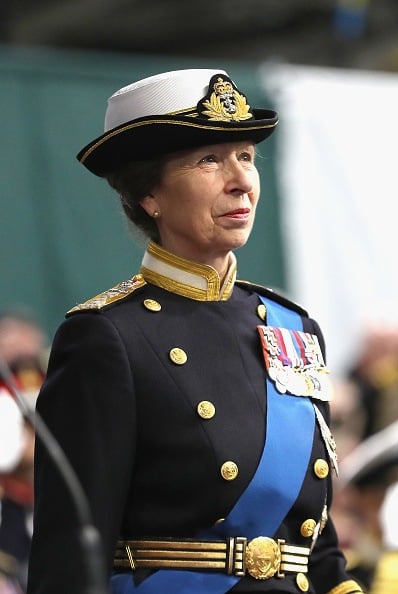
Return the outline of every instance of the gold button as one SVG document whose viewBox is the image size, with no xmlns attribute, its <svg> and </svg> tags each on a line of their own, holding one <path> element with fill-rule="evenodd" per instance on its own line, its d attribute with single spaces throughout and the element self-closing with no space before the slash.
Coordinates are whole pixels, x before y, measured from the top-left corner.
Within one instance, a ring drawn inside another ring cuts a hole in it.
<svg viewBox="0 0 398 594">
<path fill-rule="evenodd" d="M 145 299 L 143 303 L 146 309 L 151 310 L 149 311 L 157 312 L 161 310 L 161 306 L 160 303 L 155 300 L 151 299 Z"/>
<path fill-rule="evenodd" d="M 266 307 L 264 304 L 260 304 L 257 308 L 257 313 L 261 320 L 265 321 L 266 317 Z"/>
<path fill-rule="evenodd" d="M 320 458 L 315 461 L 314 465 L 314 469 L 315 475 L 319 478 L 323 479 L 327 477 L 329 473 L 329 466 L 326 460 Z"/>
<path fill-rule="evenodd" d="M 177 347 L 171 349 L 169 354 L 170 358 L 174 363 L 178 365 L 182 365 L 186 363 L 187 359 L 187 355 L 184 350 Z"/>
<path fill-rule="evenodd" d="M 232 481 L 233 480 L 237 477 L 238 473 L 238 468 L 236 464 L 232 461 L 228 461 L 224 463 L 223 463 L 221 467 L 221 474 L 224 479 L 228 481 Z"/>
<path fill-rule="evenodd" d="M 296 577 L 296 583 L 299 589 L 303 592 L 307 592 L 309 589 L 309 584 L 308 579 L 304 573 L 299 572 Z"/>
<path fill-rule="evenodd" d="M 300 528 L 300 532 L 303 537 L 310 537 L 313 535 L 316 525 L 316 521 L 313 519 L 306 519 L 302 524 Z"/>
<path fill-rule="evenodd" d="M 197 411 L 200 417 L 204 419 L 211 419 L 215 414 L 215 407 L 212 402 L 204 400 L 200 402 L 197 406 Z"/>
</svg>

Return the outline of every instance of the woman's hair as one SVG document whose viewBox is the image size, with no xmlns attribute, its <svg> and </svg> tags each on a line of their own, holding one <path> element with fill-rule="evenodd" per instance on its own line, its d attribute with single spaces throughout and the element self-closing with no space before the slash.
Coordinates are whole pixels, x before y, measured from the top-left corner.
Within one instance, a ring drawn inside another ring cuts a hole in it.
<svg viewBox="0 0 398 594">
<path fill-rule="evenodd" d="M 130 161 L 122 165 L 114 171 L 106 176 L 106 178 L 111 187 L 116 190 L 119 194 L 123 210 L 130 221 L 150 239 L 158 243 L 160 241 L 158 229 L 156 223 L 152 217 L 148 215 L 140 203 L 145 196 L 149 195 L 154 187 L 161 182 L 165 160 L 163 156 L 149 160 L 143 161 Z"/>
</svg>

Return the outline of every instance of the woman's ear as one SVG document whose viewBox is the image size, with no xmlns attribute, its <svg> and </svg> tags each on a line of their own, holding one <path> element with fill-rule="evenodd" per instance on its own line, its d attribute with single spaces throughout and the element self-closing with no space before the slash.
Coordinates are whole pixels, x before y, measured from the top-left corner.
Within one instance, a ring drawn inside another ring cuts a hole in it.
<svg viewBox="0 0 398 594">
<path fill-rule="evenodd" d="M 143 198 L 140 202 L 141 207 L 145 210 L 148 215 L 152 217 L 155 216 L 154 213 L 159 212 L 159 207 L 156 198 L 151 194 L 149 194 Z"/>
</svg>

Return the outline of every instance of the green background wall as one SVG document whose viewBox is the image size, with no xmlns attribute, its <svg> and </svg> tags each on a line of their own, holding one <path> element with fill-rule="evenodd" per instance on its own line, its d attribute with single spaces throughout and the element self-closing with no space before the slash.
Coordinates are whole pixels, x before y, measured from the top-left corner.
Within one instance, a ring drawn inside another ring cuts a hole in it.
<svg viewBox="0 0 398 594">
<path fill-rule="evenodd" d="M 18 306 L 28 307 L 36 316 L 51 337 L 68 308 L 129 277 L 138 270 L 144 247 L 132 237 L 119 207 L 117 197 L 103 180 L 96 178 L 77 162 L 75 154 L 88 142 L 102 133 L 106 99 L 117 89 L 137 79 L 166 70 L 194 67 L 218 67 L 226 69 L 246 94 L 251 105 L 273 107 L 260 87 L 256 64 L 204 62 L 148 56 L 67 52 L 0 47 L 0 116 L 2 120 L 0 172 L 1 186 L 1 223 L 0 242 L 1 276 L 0 309 Z M 277 182 L 275 172 L 277 133 L 259 147 L 263 157 L 258 162 L 262 184 L 262 197 L 253 234 L 247 246 L 238 251 L 238 277 L 284 289 L 285 278 L 278 212 Z"/>
</svg>

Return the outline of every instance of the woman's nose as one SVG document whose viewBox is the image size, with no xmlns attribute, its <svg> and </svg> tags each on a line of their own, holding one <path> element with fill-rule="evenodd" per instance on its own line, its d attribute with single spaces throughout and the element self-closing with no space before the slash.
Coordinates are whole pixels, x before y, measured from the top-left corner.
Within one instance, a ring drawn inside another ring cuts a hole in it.
<svg viewBox="0 0 398 594">
<path fill-rule="evenodd" d="M 239 195 L 243 193 L 244 194 L 251 192 L 253 188 L 252 173 L 251 171 L 247 169 L 247 162 L 243 163 L 240 161 L 236 160 L 227 164 L 225 168 L 226 170 L 226 188 L 229 193 L 233 193 Z"/>
</svg>

